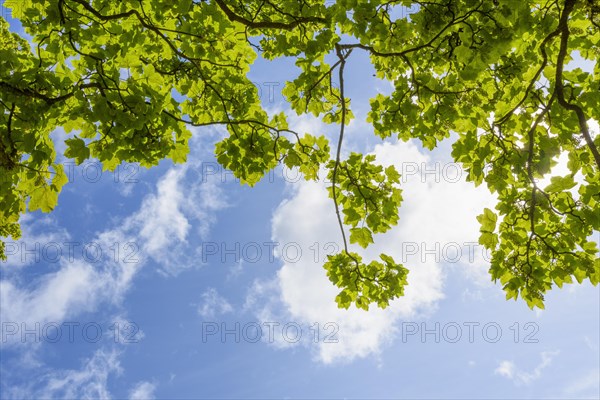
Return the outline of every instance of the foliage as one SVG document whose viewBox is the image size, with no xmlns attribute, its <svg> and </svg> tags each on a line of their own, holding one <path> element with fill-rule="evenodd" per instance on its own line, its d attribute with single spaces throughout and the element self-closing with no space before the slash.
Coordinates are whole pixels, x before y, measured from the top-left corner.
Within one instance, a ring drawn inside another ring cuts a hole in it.
<svg viewBox="0 0 600 400">
<path fill-rule="evenodd" d="M 508 298 L 523 297 L 531 307 L 543 307 L 544 294 L 555 285 L 587 279 L 596 286 L 600 278 L 600 261 L 596 244 L 588 238 L 600 230 L 600 135 L 591 134 L 588 121 L 600 121 L 599 57 L 600 49 L 600 7 L 592 0 L 468 0 L 394 1 L 252 0 L 243 2 L 228 0 L 169 1 L 161 0 L 7 0 L 33 43 L 8 30 L 8 23 L 0 18 L 0 105 L 3 109 L 0 142 L 0 237 L 20 237 L 19 218 L 24 212 L 53 210 L 66 179 L 49 134 L 59 127 L 75 135 L 66 141 L 66 155 L 80 163 L 89 158 L 98 159 L 108 171 L 125 161 L 151 167 L 164 158 L 185 162 L 191 126 L 224 125 L 230 135 L 215 146 L 218 161 L 251 186 L 279 163 L 300 168 L 306 179 L 316 179 L 320 168 L 327 169 L 345 248 L 325 264 L 329 278 L 342 289 L 337 299 L 339 306 L 367 308 L 372 301 L 383 307 L 403 293 L 407 270 L 386 255 L 367 264 L 349 250 L 343 225 L 351 227 L 349 241 L 366 248 L 377 234 L 397 224 L 401 198 L 398 172 L 377 166 L 373 157 L 354 154 L 342 160 L 344 128 L 354 117 L 344 90 L 344 68 L 354 51 L 368 52 L 377 77 L 391 81 L 395 90 L 389 95 L 380 94 L 372 99 L 368 120 L 380 138 L 418 139 L 430 150 L 453 131 L 459 134 L 451 155 L 468 170 L 468 179 L 477 185 L 484 184 L 500 199 L 494 211 L 486 209 L 478 218 L 481 225 L 480 243 L 492 251 L 491 276 L 502 283 Z M 285 115 L 268 115 L 247 75 L 258 54 L 266 59 L 293 57 L 301 73 L 283 89 L 291 108 L 299 114 L 310 113 L 341 128 L 336 151 L 332 153 L 327 138 L 298 133 L 288 126 Z M 541 187 L 537 184 L 566 152 L 569 174 L 552 177 L 550 186 Z M 593 72 L 565 69 L 575 53 L 594 64 Z"/>
</svg>

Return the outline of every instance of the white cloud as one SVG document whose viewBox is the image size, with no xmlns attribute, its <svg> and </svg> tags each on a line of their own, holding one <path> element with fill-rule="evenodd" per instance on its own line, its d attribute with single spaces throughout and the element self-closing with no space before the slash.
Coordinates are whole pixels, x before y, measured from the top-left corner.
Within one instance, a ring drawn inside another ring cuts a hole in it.
<svg viewBox="0 0 600 400">
<path fill-rule="evenodd" d="M 46 216 L 39 218 L 35 218 L 30 214 L 24 214 L 20 220 L 22 235 L 18 241 L 5 240 L 7 259 L 6 261 L 0 261 L 0 268 L 3 268 L 3 274 L 8 274 L 19 273 L 22 267 L 30 266 L 45 259 L 47 261 L 52 262 L 56 257 L 56 244 L 60 244 L 71 241 L 70 236 L 66 230 L 60 228 L 56 229 L 56 222 L 52 216 Z"/>
<path fill-rule="evenodd" d="M 584 341 L 587 347 L 591 350 L 597 353 L 599 352 L 600 348 L 598 342 L 595 342 L 586 335 L 585 337 L 584 335 Z"/>
<path fill-rule="evenodd" d="M 135 241 L 131 235 L 121 229 L 101 232 L 93 241 L 89 242 L 89 252 L 82 251 L 84 244 L 80 244 L 73 252 L 73 258 L 64 251 L 57 264 L 58 269 L 48 271 L 32 282 L 24 283 L 17 275 L 0 281 L 0 311 L 4 321 L 19 324 L 25 323 L 27 327 L 33 327 L 37 322 L 42 326 L 47 323 L 54 323 L 59 325 L 68 318 L 74 318 L 81 313 L 95 311 L 100 304 L 107 303 L 118 305 L 129 288 L 133 278 L 145 262 L 145 257 L 137 252 L 137 247 L 127 248 Z M 24 344 L 19 335 L 14 335 L 1 345 L 31 345 L 30 341 Z"/>
<path fill-rule="evenodd" d="M 123 371 L 120 362 L 121 353 L 115 349 L 100 348 L 92 356 L 84 361 L 80 369 L 49 370 L 48 368 L 43 368 L 44 373 L 39 373 L 31 377 L 27 383 L 22 386 L 15 386 L 7 388 L 5 393 L 11 398 L 32 399 L 36 398 L 45 399 L 51 398 L 56 399 L 98 399 L 107 400 L 113 398 L 108 386 L 109 377 L 122 375 Z M 155 398 L 156 383 L 141 380 L 130 389 L 127 398 L 133 400 L 150 400 Z"/>
<path fill-rule="evenodd" d="M 198 307 L 198 314 L 205 318 L 212 318 L 218 315 L 232 312 L 233 308 L 225 298 L 219 294 L 219 292 L 214 288 L 208 288 L 202 295 L 202 303 Z"/>
<path fill-rule="evenodd" d="M 240 260 L 231 267 L 227 275 L 227 280 L 238 277 L 243 271 L 244 269 L 244 265 L 243 267 L 244 261 L 242 257 Z"/>
<path fill-rule="evenodd" d="M 223 297 L 219 294 L 217 290 L 213 288 L 208 288 L 202 295 L 202 303 L 197 307 L 198 314 L 205 318 L 212 318 L 218 315 L 232 312 L 233 308 L 229 302 Z"/>
<path fill-rule="evenodd" d="M 112 398 L 107 386 L 109 375 L 119 375 L 122 371 L 119 360 L 119 353 L 114 350 L 109 351 L 102 349 L 96 351 L 92 357 L 86 360 L 80 370 L 66 370 L 50 371 L 45 374 L 32 377 L 26 386 L 7 388 L 8 397 L 28 399 L 36 398 L 88 399 L 108 399 Z"/>
<path fill-rule="evenodd" d="M 171 169 L 165 175 L 157 184 L 157 194 L 149 196 L 143 201 L 140 212 L 135 216 L 134 220 L 140 224 L 139 236 L 145 243 L 145 248 L 149 254 L 154 255 L 165 248 L 171 240 L 185 241 L 190 225 L 187 219 L 183 214 L 180 208 L 182 202 L 183 194 L 180 189 L 180 182 L 185 171 L 182 169 Z"/>
<path fill-rule="evenodd" d="M 503 376 L 510 379 L 513 379 L 515 373 L 516 367 L 514 363 L 514 362 L 506 360 L 502 361 L 501 361 L 499 365 L 494 371 L 495 374 Z"/>
<path fill-rule="evenodd" d="M 11 282 L 6 280 L 0 282 L 1 293 L 3 321 L 34 322 L 62 321 L 66 316 L 82 311 L 89 311 L 89 307 L 93 305 L 98 292 L 102 288 L 101 279 L 91 266 L 80 261 L 76 261 L 65 266 L 56 272 L 44 275 L 34 290 L 21 289 Z"/>
<path fill-rule="evenodd" d="M 206 153 L 197 149 L 200 145 L 197 139 L 192 145 L 192 157 L 186 165 L 171 167 L 156 184 L 156 192 L 145 196 L 137 212 L 119 221 L 116 227 L 99 231 L 89 244 L 100 249 L 100 255 L 94 260 L 87 259 L 80 250 L 84 243 L 79 244 L 73 257 L 65 252 L 70 236 L 64 229 L 48 226 L 49 218 L 35 219 L 28 215 L 23 217 L 23 240 L 28 249 L 35 249 L 35 244 L 57 243 L 64 251 L 53 266 L 47 265 L 48 260 L 38 260 L 46 263 L 43 273 L 32 281 L 24 281 L 18 270 L 7 272 L 12 265 L 28 266 L 36 263 L 35 256 L 30 255 L 21 262 L 22 252 L 18 252 L 3 264 L 3 278 L 0 282 L 0 312 L 3 321 L 26 325 L 29 330 L 37 323 L 41 325 L 50 322 L 59 325 L 68 318 L 73 319 L 83 312 L 93 312 L 102 304 L 110 303 L 120 306 L 138 271 L 150 260 L 157 262 L 162 270 L 168 273 L 175 273 L 194 265 L 194 254 L 189 254 L 188 237 L 194 233 L 205 236 L 215 219 L 214 212 L 226 206 L 226 198 L 216 184 L 197 180 L 200 158 Z M 39 377 L 45 381 L 30 384 L 44 389 L 8 388 L 17 397 L 29 398 L 52 397 L 81 398 L 110 398 L 106 386 L 106 379 L 109 373 L 120 371 L 116 353 L 97 351 L 81 371 L 60 371 Z M 22 341 L 18 333 L 2 341 L 2 346 L 21 346 L 21 359 L 18 364 L 22 368 L 37 368 L 38 372 L 45 368 L 36 349 L 42 344 L 38 339 Z M 147 384 L 139 390 L 150 389 Z M 192 226 L 197 227 L 198 231 L 192 232 Z"/>
<path fill-rule="evenodd" d="M 162 271 L 173 274 L 195 265 L 195 257 L 187 244 L 193 222 L 199 229 L 198 234 L 206 234 L 214 219 L 214 211 L 226 206 L 226 200 L 219 187 L 214 184 L 193 179 L 199 165 L 198 160 L 190 160 L 189 164 L 170 168 L 156 184 L 156 193 L 149 194 L 142 200 L 139 210 L 123 220 L 114 228 L 100 231 L 90 243 L 81 243 L 74 249 L 72 258 L 66 243 L 71 240 L 69 234 L 62 229 L 54 229 L 42 235 L 36 233 L 42 229 L 46 219 L 33 222 L 29 216 L 23 218 L 24 233 L 23 240 L 28 249 L 35 249 L 35 243 L 39 244 L 36 254 L 42 258 L 42 262 L 47 262 L 43 248 L 49 243 L 56 243 L 62 251 L 55 268 L 49 268 L 33 282 L 23 282 L 15 272 L 0 281 L 0 312 L 5 322 L 34 324 L 55 323 L 60 324 L 67 318 L 73 318 L 81 312 L 93 311 L 102 303 L 120 304 L 138 271 L 150 260 L 154 260 Z M 33 263 L 36 255 L 27 254 L 25 265 Z M 6 344 L 17 344 L 21 342 L 16 334 Z M 22 257 L 20 252 L 11 258 L 10 265 L 17 263 L 16 257 Z M 87 244 L 89 251 L 82 250 Z"/>
<path fill-rule="evenodd" d="M 143 381 L 135 385 L 130 392 L 128 398 L 131 400 L 150 400 L 155 399 L 154 393 L 156 389 L 156 385 L 154 383 Z"/>
<path fill-rule="evenodd" d="M 455 243 L 461 248 L 465 242 L 477 242 L 479 227 L 475 217 L 486 206 L 493 205 L 493 199 L 484 188 L 474 188 L 472 184 L 464 182 L 464 172 L 460 181 L 448 176 L 450 169 L 444 170 L 444 164 L 436 164 L 412 143 L 386 143 L 375 147 L 377 162 L 384 165 L 394 164 L 400 172 L 404 171 L 405 181 L 402 185 L 404 201 L 400 211 L 400 224 L 386 234 L 377 236 L 374 244 L 366 252 L 355 248 L 367 259 L 373 259 L 383 252 L 402 262 L 410 269 L 409 282 L 404 297 L 394 302 L 385 311 L 374 307 L 368 312 L 354 309 L 339 310 L 334 299 L 339 290 L 330 283 L 322 267 L 325 256 L 334 247 L 340 248 L 340 236 L 332 202 L 328 197 L 325 184 L 321 182 L 299 182 L 290 186 L 291 196 L 280 204 L 272 218 L 273 240 L 280 243 L 278 257 L 285 262 L 273 282 L 256 283 L 248 294 L 247 305 L 261 318 L 280 318 L 307 324 L 333 322 L 339 326 L 339 343 L 318 343 L 316 350 L 317 359 L 326 363 L 378 354 L 383 344 L 393 339 L 397 330 L 396 323 L 400 318 L 415 317 L 431 311 L 442 297 L 443 274 L 441 266 L 450 256 L 444 255 L 447 245 Z M 299 261 L 291 260 L 297 247 L 303 250 Z M 468 251 L 462 247 L 462 265 L 468 257 Z M 433 171 L 436 165 L 439 173 L 426 175 L 426 171 Z M 406 249 L 416 249 L 415 254 L 407 255 Z M 288 243 L 289 254 L 281 250 Z M 479 263 L 474 269 L 483 268 L 485 263 Z M 437 250 L 434 254 L 428 254 L 426 250 Z"/>
<path fill-rule="evenodd" d="M 161 270 L 169 274 L 176 274 L 185 269 L 195 265 L 196 259 L 194 252 L 189 249 L 188 238 L 192 233 L 204 237 L 208 234 L 209 228 L 215 221 L 214 213 L 218 210 L 227 207 L 226 197 L 216 181 L 204 180 L 196 176 L 201 165 L 198 161 L 191 160 L 188 164 L 171 168 L 157 183 L 157 193 L 146 196 L 142 202 L 139 211 L 125 220 L 122 225 L 109 233 L 116 236 L 129 236 L 133 242 L 139 246 L 142 254 L 149 257 L 158 263 Z M 191 232 L 193 226 L 196 232 Z"/>
<path fill-rule="evenodd" d="M 530 372 L 519 369 L 513 361 L 505 360 L 501 361 L 497 368 L 494 371 L 495 374 L 502 376 L 511 380 L 517 385 L 527 385 L 541 377 L 543 370 L 551 365 L 552 361 L 559 353 L 559 351 L 546 351 L 540 353 L 542 361 Z"/>
<path fill-rule="evenodd" d="M 568 384 L 564 392 L 565 398 L 583 398 L 596 399 L 600 398 L 600 369 L 593 369 L 583 374 L 579 377 Z"/>
</svg>

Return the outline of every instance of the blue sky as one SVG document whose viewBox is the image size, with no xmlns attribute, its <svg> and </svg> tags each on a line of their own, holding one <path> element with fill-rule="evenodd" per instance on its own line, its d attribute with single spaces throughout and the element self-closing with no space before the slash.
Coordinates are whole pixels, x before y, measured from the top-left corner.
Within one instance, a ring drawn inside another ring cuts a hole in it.
<svg viewBox="0 0 600 400">
<path fill-rule="evenodd" d="M 94 161 L 70 169 L 70 182 L 61 195 L 58 207 L 52 214 L 33 213 L 23 218 L 23 240 L 9 244 L 10 261 L 0 264 L 0 303 L 2 334 L 0 342 L 0 398 L 443 398 L 600 398 L 600 299 L 598 289 L 588 284 L 570 286 L 549 293 L 544 311 L 530 311 L 524 302 L 505 301 L 501 288 L 489 281 L 485 252 L 476 244 L 479 229 L 475 216 L 495 202 L 484 188 L 474 188 L 449 157 L 451 138 L 429 153 L 416 142 L 377 141 L 365 120 L 369 97 L 391 86 L 372 77 L 367 57 L 357 52 L 348 63 L 346 85 L 357 119 L 349 126 L 346 151 L 373 152 L 382 164 L 395 164 L 403 174 L 403 204 L 398 228 L 378 237 L 364 257 L 374 257 L 385 250 L 411 269 L 406 296 L 384 310 L 338 310 L 334 302 L 336 292 L 322 270 L 322 258 L 340 243 L 332 202 L 327 197 L 324 183 L 297 182 L 295 172 L 277 169 L 254 188 L 242 187 L 214 162 L 213 145 L 224 133 L 213 128 L 194 131 L 189 162 L 175 167 L 169 160 L 150 170 L 122 164 L 117 175 L 99 171 Z M 326 126 L 313 118 L 292 115 L 280 93 L 286 79 L 292 78 L 295 69 L 290 59 L 271 63 L 259 60 L 250 77 L 261 89 L 263 104 L 270 111 L 286 111 L 296 130 L 335 137 L 336 127 Z M 59 143 L 66 135 L 57 131 L 52 135 Z"/>
</svg>

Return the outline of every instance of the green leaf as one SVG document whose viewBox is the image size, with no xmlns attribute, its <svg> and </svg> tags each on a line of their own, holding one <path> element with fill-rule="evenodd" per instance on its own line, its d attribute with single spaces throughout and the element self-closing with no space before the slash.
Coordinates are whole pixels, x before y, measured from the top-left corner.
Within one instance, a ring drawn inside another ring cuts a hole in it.
<svg viewBox="0 0 600 400">
<path fill-rule="evenodd" d="M 350 243 L 358 243 L 361 247 L 366 248 L 371 243 L 373 243 L 373 239 L 371 231 L 367 228 L 350 228 Z"/>
<path fill-rule="evenodd" d="M 544 188 L 544 192 L 551 193 L 561 192 L 573 188 L 576 184 L 576 183 L 571 175 L 564 177 L 552 177 L 549 185 Z"/>
<path fill-rule="evenodd" d="M 583 138 L 578 115 L 598 122 L 600 65 L 597 61 L 600 38 L 591 1 L 538 3 L 474 1 L 439 2 L 416 8 L 407 17 L 388 15 L 395 8 L 382 1 L 284 2 L 168 2 L 153 0 L 131 2 L 62 2 L 30 1 L 5 2 L 21 31 L 0 17 L 0 97 L 4 118 L 0 119 L 0 237 L 17 236 L 21 216 L 32 210 L 51 211 L 67 179 L 57 160 L 70 157 L 79 164 L 93 156 L 108 171 L 127 161 L 149 168 L 168 158 L 177 163 L 186 163 L 192 126 L 195 135 L 216 134 L 214 158 L 244 184 L 253 186 L 282 163 L 298 169 L 305 180 L 327 179 L 329 195 L 343 214 L 344 229 L 350 229 L 349 242 L 367 249 L 376 235 L 397 226 L 403 197 L 398 166 L 406 161 L 391 137 L 433 149 L 453 133 L 452 157 L 467 173 L 467 181 L 491 192 L 497 203 L 477 217 L 480 224 L 480 241 L 490 252 L 490 276 L 501 282 L 508 298 L 524 299 L 530 307 L 543 307 L 545 295 L 553 286 L 588 279 L 595 285 L 600 279 L 600 263 L 596 246 L 588 239 L 600 229 L 600 166 L 591 148 L 600 148 L 600 137 Z M 337 298 L 339 307 L 367 309 L 374 303 L 383 308 L 403 293 L 408 271 L 387 256 L 366 263 L 359 254 L 342 252 L 324 263 L 330 281 L 343 291 Z M 355 114 L 372 127 L 375 137 L 360 135 L 349 141 L 334 133 L 341 146 L 333 152 L 323 132 L 303 132 L 329 123 L 334 131 L 350 125 Z M 285 70 L 285 86 L 255 85 L 248 77 L 264 76 L 265 60 L 290 60 L 296 65 Z M 387 87 L 369 99 L 370 110 L 352 109 L 353 100 L 361 100 L 357 87 Z M 560 52 L 560 40 L 547 41 L 549 32 L 566 32 L 560 21 L 568 21 L 568 52 Z M 359 68 L 350 80 L 349 72 L 360 59 L 358 53 L 366 54 L 376 80 Z M 350 147 L 366 147 L 385 157 L 386 166 L 377 164 L 375 155 L 349 152 Z M 590 68 L 558 68 L 572 63 L 574 54 L 592 63 Z M 65 152 L 55 133 L 61 128 L 78 136 L 65 140 Z M 569 176 L 555 176 L 555 167 L 567 157 Z M 469 205 L 447 199 L 448 212 L 459 212 Z M 546 43 L 548 61 L 540 71 L 540 43 Z M 455 169 L 445 166 L 440 177 L 448 183 Z M 350 52 L 340 47 L 340 42 L 361 44 Z M 541 190 L 539 178 L 549 178 L 551 183 Z M 555 92 L 557 76 L 565 90 Z M 7 255 L 0 240 L 0 259 Z M 428 176 L 427 185 L 440 185 Z M 399 8 L 411 2 L 394 2 Z M 301 118 L 288 118 L 291 111 Z"/>
<path fill-rule="evenodd" d="M 53 210 L 57 204 L 58 198 L 58 193 L 54 191 L 48 186 L 44 185 L 37 188 L 32 192 L 31 197 L 29 204 L 29 211 L 34 212 L 32 211 L 40 210 L 44 212 L 49 212 Z"/>
<path fill-rule="evenodd" d="M 483 214 L 477 216 L 477 219 L 481 225 L 480 232 L 494 232 L 496 226 L 497 220 L 497 216 L 491 209 L 485 208 Z"/>
<path fill-rule="evenodd" d="M 82 139 L 78 138 L 66 139 L 65 142 L 67 144 L 67 148 L 65 152 L 65 156 L 72 158 L 76 160 L 77 165 L 79 165 L 83 162 L 90 157 L 90 152 L 89 148 L 87 148 L 85 143 Z"/>
</svg>

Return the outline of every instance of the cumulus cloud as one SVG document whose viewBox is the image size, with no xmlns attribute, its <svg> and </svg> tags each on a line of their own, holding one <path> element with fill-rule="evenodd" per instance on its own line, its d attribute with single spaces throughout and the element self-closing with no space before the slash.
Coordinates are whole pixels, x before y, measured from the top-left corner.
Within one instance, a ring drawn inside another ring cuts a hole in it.
<svg viewBox="0 0 600 400">
<path fill-rule="evenodd" d="M 475 217 L 487 206 L 493 206 L 493 199 L 484 188 L 475 188 L 465 181 L 466 174 L 455 165 L 448 167 L 420 151 L 414 143 L 378 144 L 374 150 L 378 163 L 385 165 L 394 164 L 399 171 L 404 173 L 402 185 L 404 201 L 401 208 L 399 225 L 387 233 L 375 237 L 375 243 L 366 251 L 355 249 L 366 259 L 375 259 L 382 252 L 390 255 L 410 268 L 409 283 L 404 297 L 395 301 L 385 311 L 374 307 L 368 312 L 352 308 L 348 310 L 337 309 L 334 299 L 339 290 L 330 283 L 322 267 L 326 255 L 340 249 L 340 238 L 332 202 L 328 197 L 325 182 L 300 182 L 288 185 L 291 195 L 280 204 L 272 218 L 273 240 L 281 244 L 277 255 L 284 263 L 273 281 L 253 285 L 249 292 L 246 306 L 263 318 L 283 318 L 308 324 L 334 322 L 339 328 L 338 343 L 319 343 L 315 349 L 316 358 L 325 363 L 344 361 L 379 353 L 383 345 L 393 339 L 398 329 L 396 323 L 403 318 L 415 318 L 431 312 L 443 297 L 443 266 L 453 261 L 474 270 L 473 274 L 481 274 L 480 270 L 485 268 L 485 263 L 471 252 L 468 244 L 476 245 L 479 227 Z M 285 243 L 301 249 L 301 257 L 296 257 L 281 251 Z"/>
</svg>

